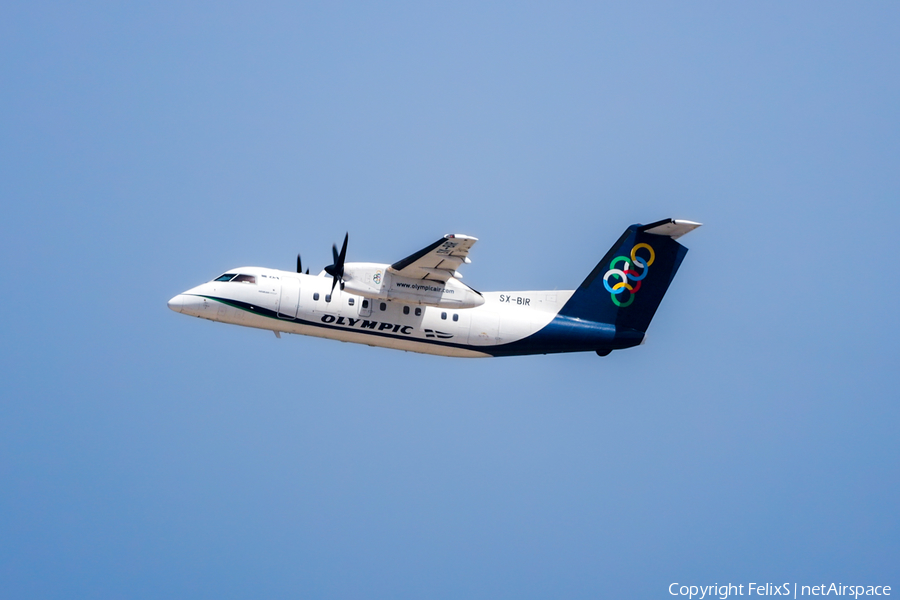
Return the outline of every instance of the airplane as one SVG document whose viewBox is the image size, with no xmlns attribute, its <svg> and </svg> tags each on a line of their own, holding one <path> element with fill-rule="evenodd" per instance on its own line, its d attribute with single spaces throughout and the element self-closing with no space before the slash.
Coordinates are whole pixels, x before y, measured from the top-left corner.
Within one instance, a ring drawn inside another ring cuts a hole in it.
<svg viewBox="0 0 900 600">
<path fill-rule="evenodd" d="M 667 219 L 648 224 L 630 225 L 576 290 L 480 292 L 461 282 L 460 266 L 471 262 L 468 255 L 478 238 L 453 233 L 392 264 L 345 262 L 349 234 L 345 236 L 341 251 L 333 246 L 333 262 L 317 275 L 304 274 L 299 254 L 296 272 L 257 267 L 239 267 L 173 297 L 167 304 L 174 312 L 220 322 L 273 331 L 279 339 L 282 333 L 300 334 L 421 353 L 457 357 L 490 357 L 592 351 L 601 356 L 642 344 L 651 320 L 688 250 L 675 240 L 702 225 L 691 221 Z"/>
</svg>

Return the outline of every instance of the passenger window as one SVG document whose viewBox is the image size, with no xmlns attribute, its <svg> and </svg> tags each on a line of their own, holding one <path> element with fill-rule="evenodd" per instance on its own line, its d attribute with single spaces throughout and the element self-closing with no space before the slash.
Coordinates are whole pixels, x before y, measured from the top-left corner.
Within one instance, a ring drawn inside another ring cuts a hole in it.
<svg viewBox="0 0 900 600">
<path fill-rule="evenodd" d="M 236 275 L 232 273 L 226 273 L 215 279 L 214 281 L 220 282 L 224 282 L 231 281 L 231 279 Z"/>
<path fill-rule="evenodd" d="M 459 320 L 459 316 L 458 314 L 454 314 L 452 318 L 453 321 L 455 322 Z"/>
<path fill-rule="evenodd" d="M 422 312 L 422 310 L 420 307 L 416 307 L 415 310 L 415 316 L 421 316 Z"/>
<path fill-rule="evenodd" d="M 318 301 L 320 297 L 319 293 L 317 292 L 313 294 L 313 297 L 314 301 Z"/>
<path fill-rule="evenodd" d="M 332 298 L 331 294 L 326 294 L 325 298 L 325 302 L 330 303 Z"/>
<path fill-rule="evenodd" d="M 382 302 L 380 304 L 380 309 L 381 311 L 385 311 L 386 309 L 386 303 Z"/>
<path fill-rule="evenodd" d="M 447 314 L 446 312 L 442 312 L 441 314 L 441 318 L 442 320 L 446 320 L 447 316 Z"/>
<path fill-rule="evenodd" d="M 351 306 L 353 306 L 355 302 L 354 298 L 350 297 L 352 298 L 348 298 L 348 304 Z"/>
<path fill-rule="evenodd" d="M 408 315 L 410 312 L 410 308 L 408 305 L 404 305 L 403 309 L 403 313 L 404 315 Z"/>
<path fill-rule="evenodd" d="M 256 284 L 256 280 L 255 276 L 242 274 L 238 274 L 231 282 L 240 282 L 252 284 Z"/>
</svg>

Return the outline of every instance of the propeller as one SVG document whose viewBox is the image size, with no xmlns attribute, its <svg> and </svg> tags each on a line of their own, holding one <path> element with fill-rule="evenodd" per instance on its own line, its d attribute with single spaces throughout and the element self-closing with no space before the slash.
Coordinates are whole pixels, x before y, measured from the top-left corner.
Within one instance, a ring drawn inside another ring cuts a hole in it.
<svg viewBox="0 0 900 600">
<path fill-rule="evenodd" d="M 333 245 L 333 256 L 334 264 L 326 266 L 324 270 L 333 277 L 332 288 L 332 293 L 338 281 L 340 281 L 342 290 L 344 286 L 343 283 L 344 265 L 349 234 L 347 233 L 345 236 L 342 247 L 339 254 L 336 245 Z"/>
<path fill-rule="evenodd" d="M 297 263 L 296 270 L 297 274 L 302 273 L 302 263 L 300 254 L 298 254 L 297 257 Z M 307 267 L 306 272 L 307 276 L 309 274 L 309 270 Z"/>
</svg>

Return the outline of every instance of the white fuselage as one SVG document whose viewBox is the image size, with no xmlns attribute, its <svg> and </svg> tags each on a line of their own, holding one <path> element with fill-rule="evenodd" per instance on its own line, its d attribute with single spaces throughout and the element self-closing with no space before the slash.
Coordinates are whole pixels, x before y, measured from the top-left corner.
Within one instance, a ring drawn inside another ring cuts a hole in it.
<svg viewBox="0 0 900 600">
<path fill-rule="evenodd" d="M 511 356 L 591 351 L 601 355 L 643 344 L 648 326 L 688 250 L 675 240 L 701 225 L 690 221 L 666 219 L 645 225 L 630 225 L 574 291 L 479 292 L 463 283 L 458 268 L 471 262 L 467 256 L 477 238 L 460 234 L 448 234 L 420 250 L 392 264 L 345 262 L 349 234 L 345 235 L 341 249 L 332 248 L 334 261 L 317 276 L 302 275 L 299 254 L 296 273 L 255 267 L 238 268 L 172 298 L 167 305 L 174 311 L 206 319 L 267 330 L 313 336 L 422 353 L 461 357 Z"/>
<path fill-rule="evenodd" d="M 322 274 L 315 276 L 258 267 L 244 267 L 229 272 L 247 275 L 244 281 L 214 281 L 202 284 L 174 297 L 168 304 L 171 309 L 184 314 L 221 322 L 281 332 L 313 336 L 422 353 L 462 357 L 484 357 L 494 355 L 496 348 L 524 339 L 548 325 L 574 292 L 570 291 L 495 292 L 482 294 L 484 301 L 480 306 L 458 309 L 368 298 L 332 286 L 332 278 Z"/>
</svg>

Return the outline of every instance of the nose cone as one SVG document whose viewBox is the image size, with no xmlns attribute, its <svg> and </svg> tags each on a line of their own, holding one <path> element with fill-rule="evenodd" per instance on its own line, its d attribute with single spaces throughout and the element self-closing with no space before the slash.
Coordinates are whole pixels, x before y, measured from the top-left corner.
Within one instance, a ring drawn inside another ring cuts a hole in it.
<svg viewBox="0 0 900 600">
<path fill-rule="evenodd" d="M 176 312 L 182 312 L 184 303 L 184 296 L 180 294 L 174 297 L 168 301 L 167 306 L 172 310 Z"/>
</svg>

